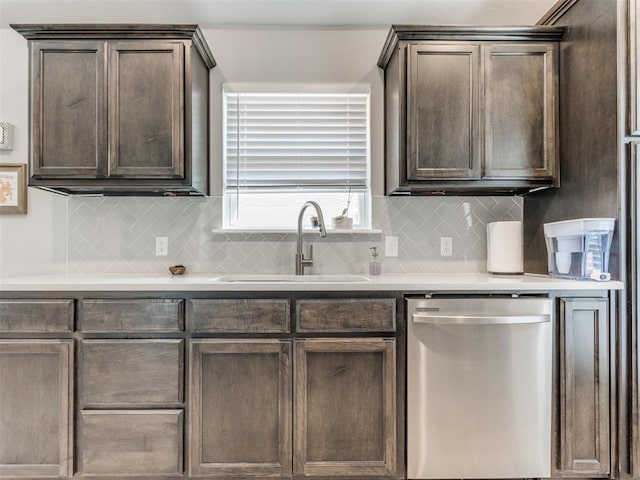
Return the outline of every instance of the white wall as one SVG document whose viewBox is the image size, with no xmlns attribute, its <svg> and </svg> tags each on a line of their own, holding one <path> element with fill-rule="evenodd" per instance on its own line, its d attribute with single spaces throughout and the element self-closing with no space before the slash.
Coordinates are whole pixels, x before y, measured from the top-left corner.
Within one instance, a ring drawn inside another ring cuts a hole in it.
<svg viewBox="0 0 640 480">
<path fill-rule="evenodd" d="M 375 65 L 389 30 L 274 30 L 270 29 L 236 30 L 215 30 L 203 30 L 203 32 L 218 64 L 211 74 L 211 130 L 212 196 L 221 194 L 222 120 L 221 91 L 223 82 L 268 83 L 336 83 L 369 84 L 371 89 L 371 138 L 372 194 L 383 195 L 384 128 L 383 121 L 383 72 Z"/>
<path fill-rule="evenodd" d="M 32 274 L 62 272 L 66 269 L 66 200 L 63 196 L 28 188 L 28 213 L 24 215 L 0 215 L 0 276 L 28 275 Z M 0 151 L 0 164 L 19 164 L 28 162 L 28 52 L 26 40 L 12 29 L 2 28 L 0 32 L 0 120 L 14 124 L 14 147 L 12 151 Z"/>
</svg>

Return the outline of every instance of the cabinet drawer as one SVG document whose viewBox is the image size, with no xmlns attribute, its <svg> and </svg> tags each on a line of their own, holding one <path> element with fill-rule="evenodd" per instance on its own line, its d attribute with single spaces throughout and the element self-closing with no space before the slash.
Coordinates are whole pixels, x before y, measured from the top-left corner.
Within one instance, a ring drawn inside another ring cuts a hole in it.
<svg viewBox="0 0 640 480">
<path fill-rule="evenodd" d="M 184 301 L 180 299 L 146 299 L 112 300 L 88 299 L 80 301 L 79 308 L 79 315 L 81 323 L 81 329 L 86 332 L 167 332 L 182 331 L 184 323 Z"/>
<path fill-rule="evenodd" d="M 87 340 L 81 343 L 82 371 L 81 397 L 84 406 L 125 405 L 150 405 L 175 404 L 183 401 L 183 378 L 184 340 Z"/>
<path fill-rule="evenodd" d="M 50 300 L 20 299 L 22 300 L 0 300 L 0 333 L 18 332 L 23 333 L 51 333 L 68 332 L 73 330 L 74 312 L 74 303 L 72 299 Z"/>
<path fill-rule="evenodd" d="M 214 300 L 192 300 L 191 319 L 191 331 L 196 332 L 243 333 L 280 333 L 289 331 L 289 301 L 285 299 L 218 299 Z"/>
<path fill-rule="evenodd" d="M 297 332 L 391 332 L 396 330 L 396 306 L 395 299 L 327 299 L 315 300 L 299 300 L 296 304 Z"/>
<path fill-rule="evenodd" d="M 81 415 L 81 451 L 80 466 L 83 475 L 111 475 L 115 476 L 136 475 L 154 476 L 159 475 L 181 474 L 183 470 L 183 410 L 101 410 L 99 411 L 83 411 Z"/>
</svg>

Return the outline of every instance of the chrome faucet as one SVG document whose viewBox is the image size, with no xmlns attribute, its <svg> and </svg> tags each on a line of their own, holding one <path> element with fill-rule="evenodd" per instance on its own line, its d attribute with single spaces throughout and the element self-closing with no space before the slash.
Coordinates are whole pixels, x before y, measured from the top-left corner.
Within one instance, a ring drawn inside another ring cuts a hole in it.
<svg viewBox="0 0 640 480">
<path fill-rule="evenodd" d="M 320 234 L 321 237 L 325 237 L 326 233 L 325 224 L 321 208 L 315 201 L 306 201 L 302 207 L 299 213 L 297 225 L 297 245 L 295 257 L 295 275 L 304 275 L 304 268 L 313 265 L 313 246 L 310 244 L 309 258 L 304 258 L 303 245 L 303 241 L 302 224 L 304 212 L 308 206 L 312 206 L 315 208 L 318 218 Z"/>
</svg>

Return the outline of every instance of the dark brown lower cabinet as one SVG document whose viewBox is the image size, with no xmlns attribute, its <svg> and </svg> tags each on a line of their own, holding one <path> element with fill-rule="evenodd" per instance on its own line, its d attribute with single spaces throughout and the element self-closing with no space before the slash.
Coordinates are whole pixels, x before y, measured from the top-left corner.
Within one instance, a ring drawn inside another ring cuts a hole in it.
<svg viewBox="0 0 640 480">
<path fill-rule="evenodd" d="M 559 348 L 560 386 L 558 412 L 559 417 L 560 447 L 558 462 L 559 474 L 564 475 L 594 477 L 608 477 L 610 470 L 610 424 L 609 379 L 608 318 L 608 298 L 562 298 L 560 302 L 560 344 Z"/>
<path fill-rule="evenodd" d="M 224 477 L 233 476 L 261 477 L 290 475 L 292 467 L 292 404 L 291 341 L 270 340 L 247 340 L 202 339 L 192 340 L 190 350 L 191 370 L 190 393 L 189 474 Z"/>
<path fill-rule="evenodd" d="M 396 400 L 395 340 L 384 338 L 350 338 L 346 339 L 308 339 L 295 341 L 295 424 L 294 474 L 309 476 L 349 476 L 353 475 L 378 476 L 393 475 L 396 470 Z"/>
<path fill-rule="evenodd" d="M 107 330 L 101 325 L 88 323 L 86 307 L 79 324 L 92 327 L 87 335 L 81 328 L 73 338 L 0 339 L 0 478 L 198 478 L 403 478 L 404 446 L 403 335 L 394 331 L 395 302 L 376 298 L 374 302 L 327 299 L 319 301 L 303 298 L 296 312 L 296 332 L 288 332 L 290 299 L 273 303 L 273 329 L 257 332 L 252 322 L 256 303 L 243 301 L 236 307 L 224 301 L 225 311 L 240 312 L 248 319 L 235 338 L 196 338 L 181 332 L 180 307 L 169 305 L 171 335 L 156 335 L 157 316 L 146 316 L 151 332 L 142 332 L 145 322 L 134 320 L 139 338 L 91 336 L 94 329 Z M 588 297 L 566 295 L 558 300 L 556 411 L 557 449 L 553 477 L 608 478 L 615 469 L 612 464 L 610 385 L 610 312 L 616 298 L 593 293 Z M 70 336 L 74 320 L 73 302 L 46 299 L 32 303 L 9 299 L 2 301 L 6 334 Z M 187 308 L 187 329 L 194 329 L 193 311 Z M 321 317 L 333 325 L 328 333 L 321 331 Z M 74 367 L 74 341 L 78 346 L 77 373 Z M 184 395 L 184 372 L 188 372 L 188 395 Z M 42 313 L 43 323 L 36 322 L 33 312 Z M 373 318 L 376 322 L 373 331 L 365 330 Z M 188 362 L 184 362 L 184 347 L 188 345 Z"/>
<path fill-rule="evenodd" d="M 360 478 L 397 479 L 403 477 L 403 394 L 397 387 L 398 366 L 404 366 L 402 340 L 396 344 L 396 298 L 252 299 L 186 299 L 106 298 L 62 300 L 0 300 L 1 336 L 27 335 L 29 339 L 0 338 L 0 479 L 72 478 L 121 479 L 234 478 Z M 296 330 L 291 332 L 291 314 L 296 311 Z M 35 338 L 43 333 L 51 338 Z"/>
<path fill-rule="evenodd" d="M 51 340 L 4 340 L 0 341 L 0 478 L 38 477 L 70 477 L 72 473 L 72 399 L 71 378 L 73 370 L 73 341 L 69 339 Z"/>
</svg>

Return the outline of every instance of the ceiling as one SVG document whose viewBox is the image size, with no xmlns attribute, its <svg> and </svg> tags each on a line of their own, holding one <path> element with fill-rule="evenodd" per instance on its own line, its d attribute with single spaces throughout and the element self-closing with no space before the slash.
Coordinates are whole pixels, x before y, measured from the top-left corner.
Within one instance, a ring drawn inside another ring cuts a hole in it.
<svg viewBox="0 0 640 480">
<path fill-rule="evenodd" d="M 558 0 L 0 0 L 0 27 L 5 28 L 12 23 L 196 23 L 204 28 L 386 28 L 391 24 L 420 24 L 441 25 L 450 24 L 473 25 L 531 25 L 536 23 Z"/>
</svg>

